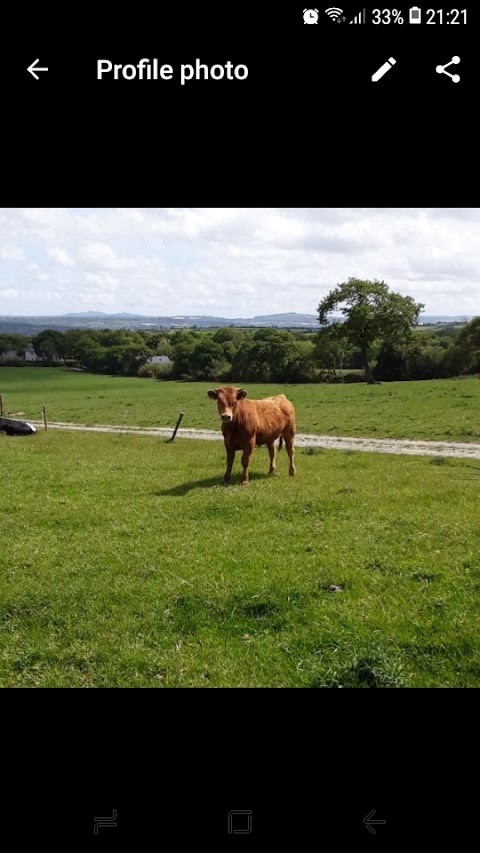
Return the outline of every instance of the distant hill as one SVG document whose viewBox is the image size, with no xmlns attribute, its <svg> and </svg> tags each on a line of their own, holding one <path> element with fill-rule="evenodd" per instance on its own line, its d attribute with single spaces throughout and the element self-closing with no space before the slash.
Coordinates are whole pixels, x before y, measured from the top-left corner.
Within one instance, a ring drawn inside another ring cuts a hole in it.
<svg viewBox="0 0 480 853">
<path fill-rule="evenodd" d="M 424 315 L 420 315 L 418 325 L 432 324 L 439 323 L 466 323 L 470 321 L 474 318 L 474 315 L 458 315 L 452 316 L 442 315 L 436 316 Z"/>
<path fill-rule="evenodd" d="M 118 313 L 108 314 L 103 312 L 89 311 L 88 312 L 72 313 L 56 316 L 0 316 L 0 333 L 14 333 L 32 336 L 47 328 L 62 331 L 74 328 L 95 329 L 114 329 L 125 328 L 133 330 L 156 330 L 190 328 L 195 327 L 199 329 L 216 328 L 223 326 L 250 327 L 272 327 L 288 329 L 302 329 L 306 330 L 318 328 L 318 315 L 293 312 L 263 315 L 258 315 L 251 318 L 232 318 L 204 315 L 147 316 L 128 313 Z M 462 315 L 447 316 L 421 315 L 419 324 L 452 323 L 467 322 L 474 317 Z M 341 320 L 341 316 L 334 318 Z"/>
<path fill-rule="evenodd" d="M 58 319 L 85 319 L 89 320 L 94 319 L 102 319 L 106 318 L 119 319 L 143 319 L 142 315 L 127 313 L 123 312 L 110 314 L 103 312 L 87 311 L 89 312 L 84 312 L 68 313 L 60 316 Z"/>
<path fill-rule="evenodd" d="M 318 328 L 318 315 L 295 313 L 264 315 L 251 318 L 231 318 L 203 315 L 148 316 L 125 313 L 108 314 L 103 312 L 87 311 L 89 312 L 72 313 L 56 316 L 0 316 L 0 333 L 14 333 L 28 335 L 35 335 L 46 328 L 64 331 L 74 328 L 99 329 L 113 329 L 126 328 L 134 330 L 147 330 L 196 327 L 200 329 L 227 326 L 295 328 Z"/>
</svg>

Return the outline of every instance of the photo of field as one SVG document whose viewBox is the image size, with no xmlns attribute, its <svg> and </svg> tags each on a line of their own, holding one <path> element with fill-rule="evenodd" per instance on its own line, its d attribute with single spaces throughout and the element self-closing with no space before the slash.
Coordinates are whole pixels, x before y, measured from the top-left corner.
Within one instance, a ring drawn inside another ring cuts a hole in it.
<svg viewBox="0 0 480 853">
<path fill-rule="evenodd" d="M 265 447 L 254 451 L 249 488 L 241 489 L 239 462 L 230 488 L 220 484 L 224 466 L 223 443 L 116 434 L 72 433 L 39 427 L 35 437 L 14 439 L 0 436 L 5 496 L 2 507 L 0 680 L 3 686 L 82 687 L 121 686 L 366 687 L 477 686 L 480 676 L 477 606 L 480 584 L 478 505 L 480 464 L 459 459 L 297 449 L 297 478 L 288 478 L 286 451 L 277 453 L 277 476 L 269 479 Z M 359 434 L 376 436 L 473 441 L 480 405 L 480 383 L 475 378 L 434 383 L 405 383 L 371 389 L 366 385 L 283 389 L 297 405 L 299 431 L 325 433 Z M 132 378 L 96 377 L 47 368 L 17 369 L 0 369 L 0 385 L 12 411 L 21 407 L 30 418 L 46 401 L 51 419 L 89 424 L 122 423 L 127 409 L 129 426 L 173 426 L 179 410 L 185 410 L 185 426 L 218 430 L 216 414 L 201 383 L 160 383 Z M 410 424 L 387 416 L 404 394 L 409 400 Z M 252 388 L 259 397 L 279 389 Z"/>
<path fill-rule="evenodd" d="M 259 398 L 285 392 L 296 406 L 298 431 L 305 433 L 360 437 L 466 442 L 480 442 L 480 384 L 475 376 L 454 379 L 419 382 L 387 383 L 371 388 L 360 385 L 331 386 L 321 385 L 248 384 L 251 397 Z M 47 404 L 49 417 L 51 421 L 95 425 L 112 425 L 144 427 L 174 427 L 180 411 L 186 412 L 181 426 L 196 429 L 218 429 L 218 420 L 214 408 L 207 398 L 207 391 L 216 384 L 211 382 L 153 382 L 148 379 L 94 375 L 39 367 L 15 370 L 0 367 L 0 384 L 8 409 L 13 412 L 22 410 L 29 419 L 41 419 L 41 407 Z"/>
<path fill-rule="evenodd" d="M 480 208 L 153 208 L 0 208 L 0 455 L 2 476 L 0 574 L 0 688 L 373 689 L 476 688 L 480 686 L 480 316 L 478 292 Z"/>
</svg>

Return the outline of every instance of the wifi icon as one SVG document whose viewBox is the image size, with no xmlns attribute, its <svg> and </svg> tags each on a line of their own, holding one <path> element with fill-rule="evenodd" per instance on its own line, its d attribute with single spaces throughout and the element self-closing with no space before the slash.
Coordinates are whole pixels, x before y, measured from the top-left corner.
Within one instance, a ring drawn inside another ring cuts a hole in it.
<svg viewBox="0 0 480 853">
<path fill-rule="evenodd" d="M 331 7 L 327 9 L 326 8 L 325 12 L 330 18 L 334 20 L 338 18 L 343 14 L 343 10 L 337 7 Z"/>
</svg>

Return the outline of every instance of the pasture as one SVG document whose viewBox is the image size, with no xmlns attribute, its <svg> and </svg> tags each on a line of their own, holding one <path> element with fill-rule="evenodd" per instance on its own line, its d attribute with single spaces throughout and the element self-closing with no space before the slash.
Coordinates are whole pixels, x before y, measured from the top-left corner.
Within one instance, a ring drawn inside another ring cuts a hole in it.
<svg viewBox="0 0 480 853">
<path fill-rule="evenodd" d="M 480 682 L 480 527 L 478 523 L 479 477 L 461 461 L 346 452 L 297 450 L 297 479 L 288 478 L 285 450 L 278 454 L 276 479 L 266 477 L 268 455 L 264 448 L 254 451 L 249 488 L 241 488 L 238 459 L 231 487 L 216 485 L 224 470 L 224 450 L 221 442 L 182 441 L 171 444 L 149 437 L 40 431 L 30 439 L 0 437 L 2 472 L 0 579 L 0 684 L 4 687 L 361 687 L 478 686 Z M 461 412 L 478 431 L 479 381 L 457 381 L 369 387 L 295 387 L 287 392 L 298 405 L 300 429 L 348 435 L 360 423 L 360 434 L 438 438 L 455 438 Z M 193 413 L 194 426 L 211 427 L 218 417 L 202 386 L 104 378 L 33 369 L 31 384 L 25 382 L 28 370 L 1 370 L 1 389 L 10 407 L 29 411 L 47 401 L 51 419 L 122 423 L 126 401 L 131 401 L 131 424 L 169 424 L 180 408 Z M 476 409 L 476 419 L 459 406 L 463 393 Z"/>
<path fill-rule="evenodd" d="M 257 398 L 284 392 L 297 408 L 297 431 L 325 435 L 382 438 L 401 438 L 480 442 L 480 382 L 477 376 L 458 379 L 387 383 L 378 386 L 358 385 L 277 385 L 245 384 L 249 397 Z M 174 426 L 180 411 L 186 412 L 181 427 L 204 428 L 219 428 L 216 406 L 207 399 L 206 391 L 216 385 L 210 383 L 159 382 L 151 379 L 127 378 L 84 374 L 52 368 L 0 368 L 0 392 L 4 395 L 6 408 L 10 411 L 24 411 L 27 418 L 40 419 L 40 407 L 46 403 L 50 420 L 98 425 L 103 424 L 137 426 Z"/>
</svg>

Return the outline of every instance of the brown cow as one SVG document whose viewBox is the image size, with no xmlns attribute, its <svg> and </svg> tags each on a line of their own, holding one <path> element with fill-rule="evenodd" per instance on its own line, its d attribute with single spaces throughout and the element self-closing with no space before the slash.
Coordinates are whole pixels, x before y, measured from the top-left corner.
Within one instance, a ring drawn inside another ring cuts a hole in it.
<svg viewBox="0 0 480 853">
<path fill-rule="evenodd" d="M 252 453 L 255 446 L 266 445 L 270 456 L 270 475 L 275 473 L 275 458 L 276 454 L 275 439 L 283 437 L 290 460 L 289 475 L 295 476 L 294 454 L 295 416 L 294 406 L 283 394 L 259 400 L 246 400 L 247 391 L 233 387 L 224 387 L 207 392 L 210 398 L 216 400 L 222 423 L 222 429 L 227 456 L 227 465 L 224 477 L 225 484 L 230 481 L 236 450 L 243 450 L 242 461 L 243 471 L 242 484 L 247 484 L 249 479 L 248 470 Z"/>
</svg>

